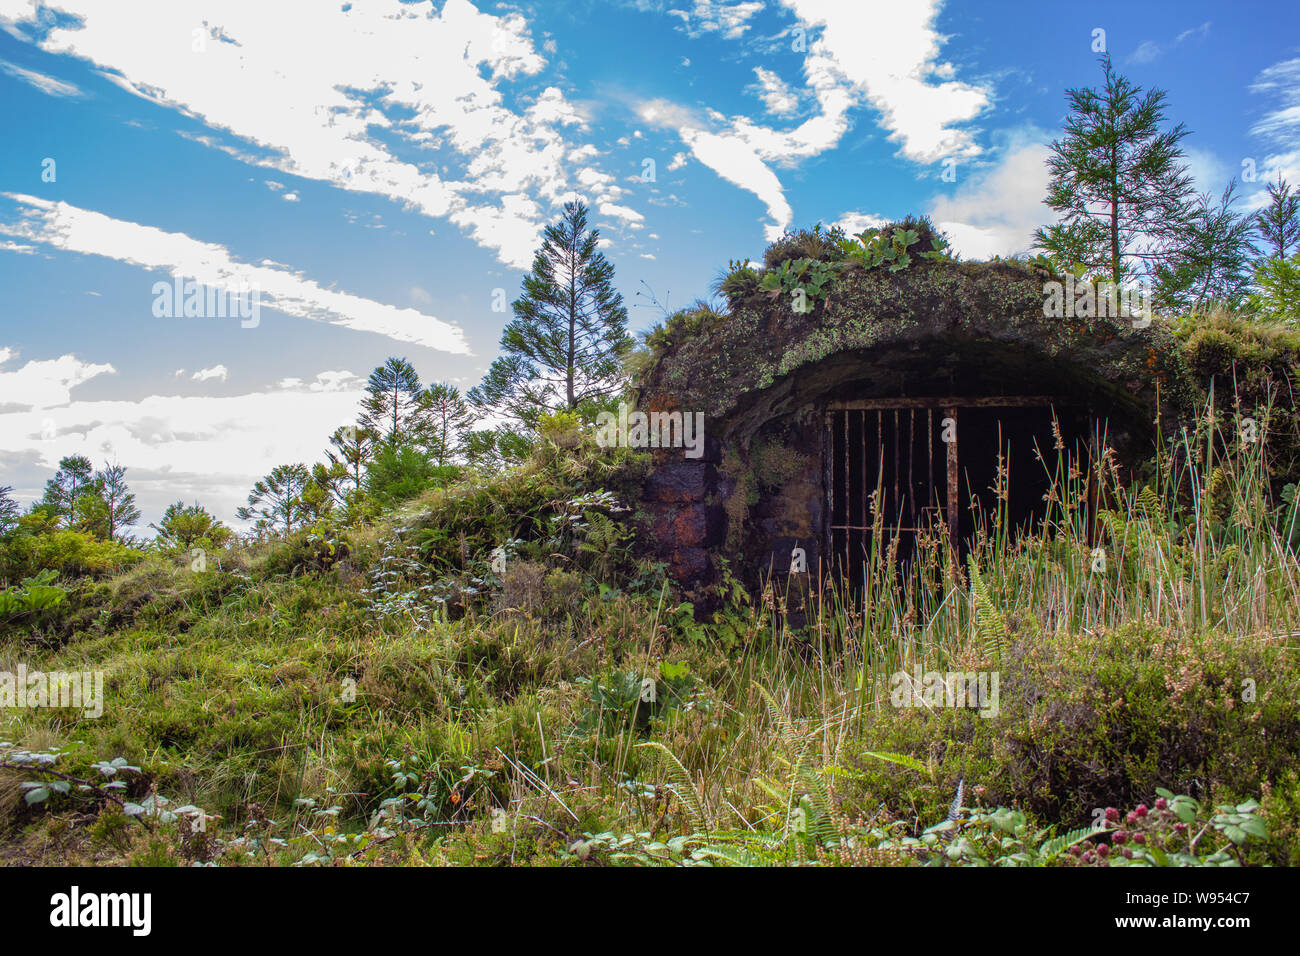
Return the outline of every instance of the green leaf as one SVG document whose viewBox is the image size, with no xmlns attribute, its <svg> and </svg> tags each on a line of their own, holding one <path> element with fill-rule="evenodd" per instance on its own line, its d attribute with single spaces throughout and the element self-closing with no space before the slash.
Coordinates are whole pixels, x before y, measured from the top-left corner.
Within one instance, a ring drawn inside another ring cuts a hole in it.
<svg viewBox="0 0 1300 956">
<path fill-rule="evenodd" d="M 866 756 L 901 765 L 925 774 L 929 774 L 929 767 L 915 758 L 909 755 L 887 752 L 865 752 Z"/>
<path fill-rule="evenodd" d="M 26 803 L 30 805 L 45 801 L 50 795 L 50 791 L 47 787 L 39 786 L 28 791 L 24 798 Z"/>
</svg>

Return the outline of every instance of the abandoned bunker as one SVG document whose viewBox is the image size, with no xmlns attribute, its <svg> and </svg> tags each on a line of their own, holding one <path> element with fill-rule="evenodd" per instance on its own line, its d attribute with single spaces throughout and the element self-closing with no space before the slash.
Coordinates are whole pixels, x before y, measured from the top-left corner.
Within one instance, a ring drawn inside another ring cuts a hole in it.
<svg viewBox="0 0 1300 956">
<path fill-rule="evenodd" d="M 907 239 L 906 265 L 893 270 L 843 258 L 844 237 L 817 231 L 792 234 L 769 248 L 762 267 L 735 264 L 719 285 L 728 309 L 700 307 L 678 313 L 647 337 L 651 357 L 638 378 L 637 406 L 645 411 L 704 416 L 703 453 L 687 458 L 680 448 L 658 448 L 641 496 L 650 545 L 689 592 L 715 585 L 724 566 L 746 583 L 794 570 L 856 578 L 873 543 L 905 562 L 920 534 L 938 531 L 953 549 L 963 547 L 1000 489 L 1012 526 L 1027 527 L 1044 511 L 1043 497 L 1059 454 L 1073 460 L 1104 453 L 1122 470 L 1150 455 L 1158 417 L 1185 404 L 1185 370 L 1175 342 L 1161 327 L 1125 316 L 1046 316 L 1044 286 L 1058 276 L 1026 262 L 955 262 L 921 222 L 921 241 Z"/>
</svg>

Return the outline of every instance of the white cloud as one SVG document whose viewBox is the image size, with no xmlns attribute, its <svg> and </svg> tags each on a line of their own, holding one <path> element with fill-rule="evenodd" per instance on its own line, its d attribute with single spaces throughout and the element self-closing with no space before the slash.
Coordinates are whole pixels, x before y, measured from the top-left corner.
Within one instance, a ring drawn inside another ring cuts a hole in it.
<svg viewBox="0 0 1300 956">
<path fill-rule="evenodd" d="M 22 81 L 48 95 L 59 97 L 79 97 L 83 95 L 81 90 L 76 86 L 41 73 L 25 69 L 7 61 L 0 59 L 0 71 L 10 75 Z"/>
<path fill-rule="evenodd" d="M 1228 181 L 1238 173 L 1211 151 L 1184 146 L 1185 162 L 1197 192 L 1210 192 L 1216 197 L 1227 186 Z"/>
<path fill-rule="evenodd" d="M 0 26 L 31 28 L 43 50 L 87 60 L 120 88 L 205 123 L 213 135 L 191 135 L 196 141 L 252 164 L 345 189 L 387 197 L 426 216 L 449 218 L 509 265 L 526 269 L 550 209 L 565 201 L 577 174 L 569 132 L 585 130 L 585 119 L 558 88 L 533 81 L 545 66 L 521 13 L 484 14 L 467 0 L 448 0 L 439 8 L 390 0 L 314 6 L 307 21 L 299 5 L 250 0 L 228 0 L 215 9 L 203 0 L 137 0 L 127 18 L 108 0 L 0 2 Z M 419 165 L 399 159 L 386 143 L 392 137 L 417 145 L 440 144 Z M 191 49 L 191 32 L 201 23 L 211 37 L 200 54 Z M 595 195 L 598 200 L 618 201 L 622 190 L 610 185 Z M 500 87 L 507 82 L 518 107 L 509 107 Z M 67 15 L 55 22 L 48 12 L 54 6 Z M 370 135 L 373 128 L 385 131 L 385 143 Z"/>
<path fill-rule="evenodd" d="M 744 2 L 728 3 L 715 0 L 696 0 L 690 12 L 679 9 L 668 10 L 669 15 L 678 17 L 682 22 L 682 27 L 692 37 L 710 33 L 719 33 L 727 39 L 738 39 L 750 28 L 749 20 L 765 6 L 760 0 L 748 0 Z"/>
<path fill-rule="evenodd" d="M 33 70 L 27 70 L 7 60 L 0 60 L 0 72 L 7 73 L 12 77 L 19 79 L 28 86 L 33 86 L 49 96 L 81 96 L 83 92 L 73 85 L 52 77 L 48 77 L 43 73 L 37 73 Z"/>
<path fill-rule="evenodd" d="M 1129 63 L 1146 64 L 1154 61 L 1164 54 L 1169 49 L 1176 47 L 1193 38 L 1205 39 L 1209 34 L 1212 21 L 1206 21 L 1196 27 L 1181 31 L 1168 46 L 1152 40 L 1143 40 L 1125 60 Z"/>
<path fill-rule="evenodd" d="M 883 5 L 826 0 L 782 0 L 814 37 L 803 59 L 804 81 L 820 112 L 789 130 L 763 126 L 744 116 L 727 117 L 710 109 L 703 121 L 696 111 L 660 100 L 643 103 L 640 112 L 645 121 L 676 129 L 698 159 L 727 180 L 757 195 L 768 209 L 767 238 L 774 238 L 790 225 L 792 212 L 772 166 L 791 166 L 835 148 L 849 128 L 851 111 L 864 105 L 875 109 L 879 122 L 905 159 L 921 163 L 976 156 L 982 151 L 967 125 L 992 103 L 989 89 L 953 79 L 955 66 L 939 58 L 942 39 L 934 25 L 942 0 Z M 771 102 L 782 108 L 790 106 L 774 75 L 761 70 L 759 90 L 771 86 Z M 684 11 L 675 12 L 690 22 Z"/>
<path fill-rule="evenodd" d="M 1272 150 L 1257 163 L 1257 172 L 1261 190 L 1264 181 L 1275 180 L 1279 174 L 1292 183 L 1300 182 L 1300 57 L 1275 63 L 1261 71 L 1249 88 L 1251 92 L 1264 95 L 1274 103 L 1250 129 L 1251 134 L 1258 137 Z"/>
<path fill-rule="evenodd" d="M 789 115 L 797 110 L 799 103 L 798 97 L 793 93 L 788 85 L 775 72 L 757 66 L 754 71 L 758 81 L 752 88 L 763 101 L 768 112 L 780 116 Z"/>
<path fill-rule="evenodd" d="M 598 208 L 601 215 L 613 217 L 627 224 L 630 228 L 637 229 L 641 228 L 644 221 L 644 215 L 629 207 L 607 202 L 601 202 Z"/>
<path fill-rule="evenodd" d="M 296 192 L 287 192 L 281 197 L 284 201 L 291 202 L 299 202 L 300 198 Z"/>
<path fill-rule="evenodd" d="M 1159 44 L 1154 41 L 1148 40 L 1139 44 L 1139 45 L 1128 58 L 1128 62 L 1142 64 L 1153 62 L 1161 54 L 1162 50 Z"/>
<path fill-rule="evenodd" d="M 276 384 L 279 389 L 313 392 L 332 392 L 364 389 L 365 383 L 360 377 L 349 371 L 343 370 L 328 370 L 316 374 L 314 382 L 306 383 L 301 378 L 291 377 L 282 379 Z"/>
<path fill-rule="evenodd" d="M 31 411 L 49 409 L 67 405 L 71 400 L 71 389 L 102 374 L 116 374 L 112 364 L 83 363 L 70 353 L 56 359 L 27 362 L 19 368 L 7 371 L 0 368 L 0 409 L 22 409 Z M 6 365 L 18 357 L 16 349 L 0 347 L 0 366 Z"/>
<path fill-rule="evenodd" d="M 280 463 L 300 461 L 308 464 L 321 459 L 328 435 L 338 426 L 354 420 L 365 382 L 348 372 L 320 372 L 312 384 L 270 388 L 235 396 L 195 396 L 153 395 L 137 401 L 79 401 L 11 412 L 0 399 L 0 460 L 41 461 L 51 474 L 58 460 L 68 454 L 84 454 L 96 462 L 110 457 L 128 466 L 127 479 L 145 516 L 135 533 L 157 519 L 168 504 L 178 499 L 200 501 L 231 524 L 236 506 L 243 504 L 253 482 Z M 104 368 L 67 356 L 53 361 L 87 369 Z M 36 362 L 27 364 L 45 368 L 53 363 Z"/>
<path fill-rule="evenodd" d="M 0 233 L 74 252 L 98 255 L 150 269 L 165 270 L 171 275 L 219 289 L 235 290 L 241 286 L 258 290 L 262 305 L 289 315 L 365 331 L 458 354 L 470 354 L 460 328 L 413 309 L 399 308 L 328 288 L 276 264 L 252 265 L 235 261 L 223 246 L 117 219 L 62 203 L 20 194 L 0 193 L 20 206 L 20 216 L 15 222 L 0 222 Z M 141 288 L 141 311 L 150 310 L 154 299 Z"/>
<path fill-rule="evenodd" d="M 1012 255 L 1026 252 L 1031 248 L 1033 232 L 1050 219 L 1050 211 L 1043 203 L 1049 179 L 1046 161 L 1050 151 L 1046 136 L 1035 130 L 1022 130 L 1011 136 L 995 166 L 959 184 L 951 195 L 939 195 L 932 200 L 929 211 L 932 221 L 949 236 L 955 251 L 969 259 L 988 259 L 995 255 Z"/>
<path fill-rule="evenodd" d="M 766 207 L 771 220 L 764 231 L 769 241 L 778 238 L 792 217 L 792 210 L 785 198 L 781 184 L 777 176 L 764 162 L 754 147 L 738 136 L 722 136 L 698 130 L 683 130 L 681 135 L 697 159 L 724 179 L 756 195 Z"/>
<path fill-rule="evenodd" d="M 217 380 L 225 382 L 228 378 L 228 370 L 222 363 L 215 366 L 197 371 L 191 376 L 192 380 L 199 381 Z"/>
<path fill-rule="evenodd" d="M 833 224 L 844 230 L 847 235 L 853 236 L 871 228 L 881 228 L 889 222 L 888 218 L 868 213 L 854 211 L 843 214 L 840 219 Z"/>
</svg>

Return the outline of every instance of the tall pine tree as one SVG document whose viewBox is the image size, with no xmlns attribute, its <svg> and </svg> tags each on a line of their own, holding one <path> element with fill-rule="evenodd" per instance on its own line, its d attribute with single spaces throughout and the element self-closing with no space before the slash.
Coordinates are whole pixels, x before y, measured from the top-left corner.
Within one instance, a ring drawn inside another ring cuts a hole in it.
<svg viewBox="0 0 1300 956">
<path fill-rule="evenodd" d="M 1268 184 L 1269 203 L 1256 217 L 1254 225 L 1260 241 L 1259 251 L 1263 257 L 1285 260 L 1290 257 L 1293 247 L 1300 247 L 1300 194 L 1293 193 L 1290 186 L 1279 174 L 1277 185 Z"/>
<path fill-rule="evenodd" d="M 473 416 L 465 399 L 455 386 L 445 383 L 433 383 L 421 394 L 420 413 L 423 441 L 432 459 L 440 466 L 447 464 L 449 460 L 463 451 L 467 433 L 473 421 Z"/>
<path fill-rule="evenodd" d="M 108 540 L 116 540 L 125 528 L 133 525 L 141 518 L 141 513 L 135 505 L 135 495 L 129 489 L 124 478 L 127 468 L 118 464 L 106 464 L 104 469 L 96 475 L 95 486 L 104 504 L 104 518 Z"/>
<path fill-rule="evenodd" d="M 313 516 L 313 502 L 304 499 L 314 485 L 309 471 L 304 464 L 278 465 L 272 472 L 256 483 L 248 498 L 248 505 L 237 508 L 236 515 L 242 522 L 256 518 L 259 529 L 273 533 L 282 531 L 287 535 Z"/>
<path fill-rule="evenodd" d="M 511 305 L 515 316 L 502 333 L 501 354 L 491 366 L 482 383 L 469 392 L 467 398 L 480 412 L 501 414 L 532 430 L 543 411 L 574 409 L 585 402 L 604 398 L 617 392 L 622 384 L 623 360 L 634 344 L 627 332 L 627 312 L 621 295 L 613 287 L 614 268 L 598 249 L 599 231 L 588 228 L 585 204 L 569 202 L 558 222 L 547 227 L 529 275 L 523 281 L 523 295 Z"/>
<path fill-rule="evenodd" d="M 1164 131 L 1166 92 L 1157 89 L 1145 93 L 1115 71 L 1108 55 L 1102 59 L 1104 83 L 1100 90 L 1088 88 L 1067 90 L 1069 108 L 1063 137 L 1053 142 L 1048 165 L 1051 177 L 1046 204 L 1058 213 L 1058 223 L 1035 233 L 1035 244 L 1067 268 L 1083 264 L 1091 274 L 1120 283 L 1126 277 L 1150 272 L 1185 239 L 1188 224 L 1197 203 L 1180 142 L 1188 134 L 1182 123 Z"/>
<path fill-rule="evenodd" d="M 369 377 L 365 396 L 361 403 L 360 424 L 378 436 L 378 440 L 391 445 L 403 444 L 416 439 L 421 389 L 419 377 L 411 363 L 405 358 L 390 357 L 385 364 L 376 368 Z"/>
<path fill-rule="evenodd" d="M 45 487 L 42 503 L 49 506 L 69 527 L 75 522 L 74 509 L 79 499 L 90 490 L 94 480 L 92 464 L 88 458 L 78 455 L 65 457 L 60 460 L 55 476 L 48 481 Z"/>
</svg>

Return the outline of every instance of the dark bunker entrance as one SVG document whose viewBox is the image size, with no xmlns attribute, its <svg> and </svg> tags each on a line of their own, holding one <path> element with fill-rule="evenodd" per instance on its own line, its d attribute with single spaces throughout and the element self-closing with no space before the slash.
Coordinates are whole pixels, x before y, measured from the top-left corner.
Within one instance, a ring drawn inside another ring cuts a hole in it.
<svg viewBox="0 0 1300 956">
<path fill-rule="evenodd" d="M 831 401 L 826 407 L 823 439 L 827 520 L 823 545 L 831 573 L 855 591 L 862 584 L 874 551 L 902 569 L 916 557 L 919 541 L 946 542 L 956 556 L 964 558 L 981 526 L 991 527 L 1001 509 L 1012 534 L 1024 534 L 1039 526 L 1047 512 L 1046 497 L 1060 465 L 1085 453 L 1100 425 L 1083 408 L 1050 395 L 998 396 L 964 396 L 925 398 L 888 398 Z"/>
</svg>

